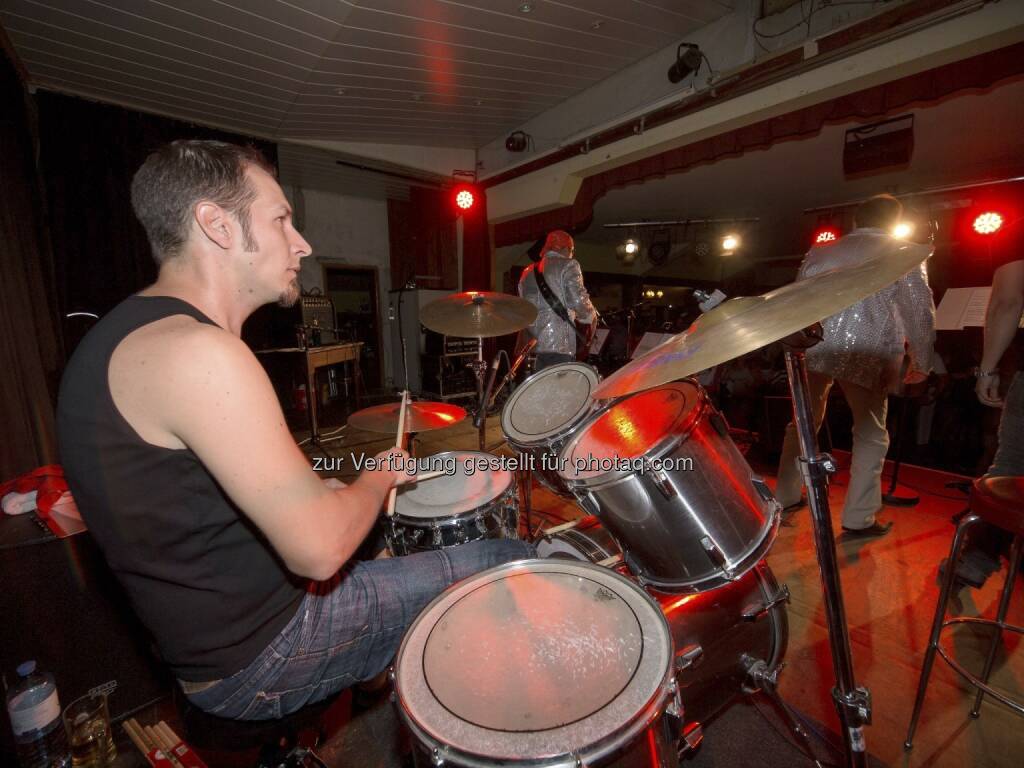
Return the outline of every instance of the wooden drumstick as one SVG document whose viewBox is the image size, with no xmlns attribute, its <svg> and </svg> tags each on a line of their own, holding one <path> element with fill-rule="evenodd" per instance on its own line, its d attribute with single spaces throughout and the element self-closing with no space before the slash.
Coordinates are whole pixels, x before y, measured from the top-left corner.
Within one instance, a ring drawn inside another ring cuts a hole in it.
<svg viewBox="0 0 1024 768">
<path fill-rule="evenodd" d="M 405 427 L 406 415 L 408 404 L 409 393 L 406 389 L 402 394 L 402 398 L 400 406 L 398 426 L 396 438 L 396 448 L 400 449 L 404 449 L 405 435 Z M 386 513 L 389 518 L 394 515 L 397 491 L 397 486 L 392 486 L 389 492 Z"/>
</svg>

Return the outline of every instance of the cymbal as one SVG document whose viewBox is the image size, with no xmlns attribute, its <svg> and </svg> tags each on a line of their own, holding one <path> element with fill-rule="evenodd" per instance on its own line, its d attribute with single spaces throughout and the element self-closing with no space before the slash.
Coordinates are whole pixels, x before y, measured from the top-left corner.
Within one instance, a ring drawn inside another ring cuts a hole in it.
<svg viewBox="0 0 1024 768">
<path fill-rule="evenodd" d="M 406 432 L 418 432 L 439 429 L 452 426 L 466 418 L 466 411 L 461 407 L 441 402 L 415 401 L 409 403 L 406 418 Z M 398 428 L 400 403 L 396 402 L 365 408 L 350 415 L 347 422 L 351 428 L 374 432 L 394 434 Z"/>
<path fill-rule="evenodd" d="M 686 331 L 671 338 L 603 380 L 592 394 L 595 399 L 606 399 L 649 389 L 702 371 L 777 341 L 825 319 L 889 286 L 931 255 L 933 246 L 911 243 L 898 243 L 857 266 L 827 271 L 759 296 L 734 298 L 725 302 L 701 317 Z"/>
<path fill-rule="evenodd" d="M 421 311 L 421 323 L 431 330 L 447 335 L 461 337 L 494 337 L 516 332 L 532 324 L 538 314 L 535 306 L 525 299 L 503 293 L 469 291 L 450 295 L 427 304 Z"/>
</svg>

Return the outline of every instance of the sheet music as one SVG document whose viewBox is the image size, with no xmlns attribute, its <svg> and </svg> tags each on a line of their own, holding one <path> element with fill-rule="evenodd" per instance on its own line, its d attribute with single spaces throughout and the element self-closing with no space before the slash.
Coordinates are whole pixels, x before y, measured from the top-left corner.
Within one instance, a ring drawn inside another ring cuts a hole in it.
<svg viewBox="0 0 1024 768">
<path fill-rule="evenodd" d="M 987 286 L 970 288 L 951 288 L 946 291 L 936 311 L 935 330 L 961 330 L 967 327 L 984 327 L 987 308 L 991 292 L 991 288 Z M 1024 328 L 1024 318 L 1018 326 Z"/>
<path fill-rule="evenodd" d="M 596 328 L 594 339 L 589 350 L 590 354 L 600 354 L 602 351 L 611 331 L 606 328 Z"/>
<path fill-rule="evenodd" d="M 635 359 L 645 354 L 669 339 L 672 338 L 673 334 L 665 333 L 645 332 L 640 341 L 630 357 L 631 359 Z"/>
</svg>

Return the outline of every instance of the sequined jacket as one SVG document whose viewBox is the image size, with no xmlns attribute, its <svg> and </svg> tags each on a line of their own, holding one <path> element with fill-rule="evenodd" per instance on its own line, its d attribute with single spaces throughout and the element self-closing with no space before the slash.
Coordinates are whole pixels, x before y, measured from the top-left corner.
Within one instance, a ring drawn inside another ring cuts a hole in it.
<svg viewBox="0 0 1024 768">
<path fill-rule="evenodd" d="M 868 388 L 895 391 L 899 385 L 905 356 L 907 361 L 906 375 L 912 373 L 926 374 L 930 372 L 935 336 L 934 328 L 935 306 L 928 282 L 926 267 L 924 262 L 895 283 L 823 321 L 824 340 L 807 351 L 807 369 Z M 804 259 L 798 274 L 798 280 L 830 270 L 859 264 L 868 259 L 880 257 L 901 243 L 881 229 L 859 228 L 835 242 L 813 247 Z"/>
<path fill-rule="evenodd" d="M 584 284 L 580 265 L 575 259 L 548 252 L 540 262 L 530 264 L 522 273 L 518 288 L 519 295 L 528 300 L 538 308 L 538 315 L 529 331 L 537 341 L 536 353 L 558 353 L 574 355 L 576 348 L 576 337 L 573 328 L 558 316 L 550 306 L 538 288 L 535 273 L 538 263 L 543 265 L 544 278 L 554 294 L 561 300 L 572 317 L 587 325 L 595 319 L 596 313 Z"/>
</svg>

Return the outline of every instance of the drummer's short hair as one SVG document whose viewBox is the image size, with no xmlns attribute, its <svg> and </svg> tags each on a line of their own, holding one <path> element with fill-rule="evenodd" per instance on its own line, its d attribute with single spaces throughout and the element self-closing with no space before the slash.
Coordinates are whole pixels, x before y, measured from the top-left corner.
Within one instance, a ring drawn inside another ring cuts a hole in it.
<svg viewBox="0 0 1024 768">
<path fill-rule="evenodd" d="M 150 154 L 134 176 L 131 186 L 131 201 L 134 210 L 147 235 L 154 259 L 159 264 L 178 255 L 189 237 L 194 208 L 201 201 L 209 199 L 237 217 L 245 239 L 246 250 L 255 250 L 250 228 L 250 206 L 256 197 L 256 192 L 246 177 L 246 169 L 251 165 L 276 176 L 274 168 L 257 148 L 210 140 L 178 140 L 165 145 Z"/>
<path fill-rule="evenodd" d="M 890 194 L 880 194 L 867 199 L 858 206 L 854 214 L 854 219 L 856 227 L 864 227 L 890 229 L 898 223 L 903 213 L 903 207 L 899 200 Z"/>
</svg>

